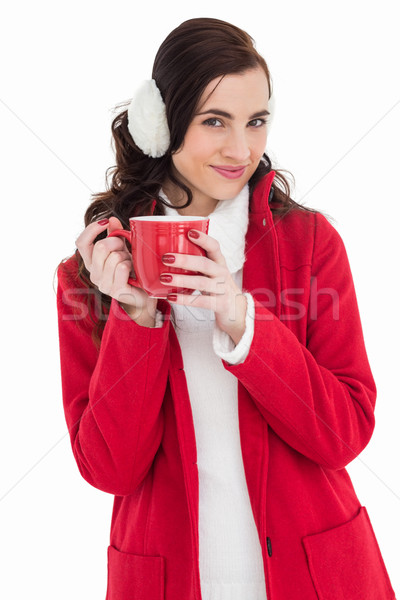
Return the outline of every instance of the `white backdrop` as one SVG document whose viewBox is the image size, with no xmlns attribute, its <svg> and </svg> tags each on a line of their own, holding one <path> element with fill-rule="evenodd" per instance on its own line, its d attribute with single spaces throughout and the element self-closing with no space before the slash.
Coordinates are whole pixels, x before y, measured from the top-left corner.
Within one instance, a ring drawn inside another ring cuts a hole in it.
<svg viewBox="0 0 400 600">
<path fill-rule="evenodd" d="M 106 560 L 112 497 L 93 488 L 80 477 L 70 447 L 62 409 L 53 275 L 58 262 L 72 252 L 92 192 L 103 190 L 105 169 L 112 164 L 110 125 L 113 105 L 130 97 L 137 83 L 150 76 L 154 54 L 167 33 L 188 17 L 210 16 L 225 19 L 249 31 L 272 71 L 277 110 L 267 147 L 277 166 L 291 171 L 296 178 L 295 199 L 330 214 L 344 240 L 353 272 L 369 358 L 378 388 L 375 434 L 364 452 L 348 468 L 361 503 L 367 506 L 394 588 L 400 590 L 399 552 L 400 486 L 398 421 L 400 416 L 398 383 L 400 326 L 397 311 L 399 287 L 399 202 L 398 181 L 400 101 L 397 1 L 278 2 L 248 0 L 244 3 L 205 0 L 201 3 L 155 2 L 71 0 L 67 3 L 23 0 L 7 7 L 1 39 L 2 70 L 0 84 L 2 223 L 1 247 L 2 275 L 1 313 L 2 353 L 0 441 L 2 462 L 0 484 L 1 556 L 0 597 L 9 600 L 25 598 L 95 600 L 106 597 Z"/>
</svg>

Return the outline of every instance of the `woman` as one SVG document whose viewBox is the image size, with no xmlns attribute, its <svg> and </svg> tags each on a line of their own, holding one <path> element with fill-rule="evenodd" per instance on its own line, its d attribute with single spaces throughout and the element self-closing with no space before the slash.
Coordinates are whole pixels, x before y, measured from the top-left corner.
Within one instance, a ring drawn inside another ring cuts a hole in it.
<svg viewBox="0 0 400 600">
<path fill-rule="evenodd" d="M 352 277 L 341 237 L 321 213 L 300 207 L 289 196 L 289 187 L 283 175 L 273 170 L 265 150 L 271 101 L 271 78 L 266 64 L 245 32 L 217 19 L 193 19 L 180 25 L 164 40 L 155 59 L 152 78 L 113 122 L 116 161 L 110 189 L 97 195 L 87 211 L 75 255 L 60 265 L 58 300 L 64 407 L 73 450 L 81 475 L 94 486 L 115 496 L 108 560 L 108 599 L 195 600 L 386 599 L 395 598 L 365 507 L 361 506 L 344 467 L 362 451 L 373 433 L 376 392 L 365 349 Z M 206 251 L 206 258 L 179 254 L 165 255 L 165 276 L 170 264 L 200 273 L 196 275 L 172 275 L 172 284 L 192 289 L 193 294 L 177 294 L 165 300 L 150 298 L 145 291 L 127 285 L 132 259 L 122 239 L 106 237 L 109 232 L 128 224 L 129 217 L 148 214 L 210 216 L 209 232 L 191 239 Z"/>
</svg>

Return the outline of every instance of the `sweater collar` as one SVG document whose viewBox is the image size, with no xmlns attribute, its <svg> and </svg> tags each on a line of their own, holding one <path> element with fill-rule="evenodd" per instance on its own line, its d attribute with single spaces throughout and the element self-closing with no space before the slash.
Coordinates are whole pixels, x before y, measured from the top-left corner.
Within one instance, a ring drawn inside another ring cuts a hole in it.
<svg viewBox="0 0 400 600">
<path fill-rule="evenodd" d="M 209 216 L 209 225 L 208 234 L 219 242 L 222 253 L 225 259 L 230 273 L 235 273 L 242 268 L 245 260 L 245 238 L 248 227 L 249 217 L 249 188 L 247 184 L 236 197 L 232 199 L 218 201 L 215 209 Z M 167 216 L 175 216 L 179 214 L 176 209 L 164 206 L 164 214 Z M 163 199 L 168 201 L 168 198 L 161 189 L 160 195 Z"/>
</svg>

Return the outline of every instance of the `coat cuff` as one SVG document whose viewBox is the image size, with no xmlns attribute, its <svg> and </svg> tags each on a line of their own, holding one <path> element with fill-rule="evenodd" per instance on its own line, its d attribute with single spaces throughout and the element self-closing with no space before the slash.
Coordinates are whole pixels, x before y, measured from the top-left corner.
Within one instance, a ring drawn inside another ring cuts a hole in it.
<svg viewBox="0 0 400 600">
<path fill-rule="evenodd" d="M 254 326 L 255 310 L 254 299 L 250 293 L 243 293 L 247 300 L 247 306 L 245 322 L 245 331 L 242 337 L 236 346 L 235 345 L 232 339 L 227 333 L 222 331 L 215 323 L 213 335 L 213 347 L 214 351 L 219 357 L 232 365 L 242 363 L 247 358 L 253 338 L 254 332 Z"/>
</svg>

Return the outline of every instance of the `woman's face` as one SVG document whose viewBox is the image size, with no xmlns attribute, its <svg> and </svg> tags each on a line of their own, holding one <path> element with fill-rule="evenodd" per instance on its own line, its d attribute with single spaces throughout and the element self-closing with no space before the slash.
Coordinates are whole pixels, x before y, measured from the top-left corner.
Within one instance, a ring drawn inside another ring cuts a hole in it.
<svg viewBox="0 0 400 600">
<path fill-rule="evenodd" d="M 265 150 L 267 137 L 266 120 L 268 116 L 268 106 L 269 90 L 266 74 L 260 67 L 240 74 L 233 74 L 212 80 L 203 92 L 197 111 L 187 130 L 182 147 L 172 157 L 175 173 L 180 180 L 190 188 L 193 194 L 193 202 L 189 208 L 183 210 L 181 214 L 197 214 L 205 216 L 214 210 L 218 200 L 232 199 L 239 193 L 255 171 Z M 172 189 L 167 186 L 166 191 L 173 203 L 183 203 L 178 189 Z"/>
</svg>

